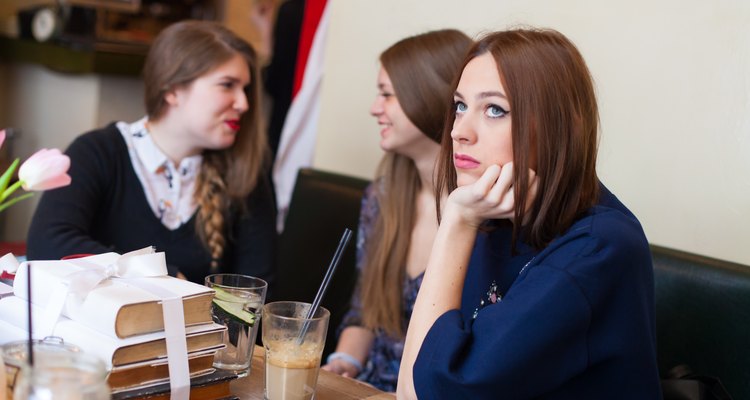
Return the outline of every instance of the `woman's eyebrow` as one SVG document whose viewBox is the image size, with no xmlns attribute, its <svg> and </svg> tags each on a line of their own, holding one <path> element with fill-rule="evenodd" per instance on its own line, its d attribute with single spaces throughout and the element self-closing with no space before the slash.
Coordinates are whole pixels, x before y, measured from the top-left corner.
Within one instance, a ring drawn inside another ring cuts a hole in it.
<svg viewBox="0 0 750 400">
<path fill-rule="evenodd" d="M 499 98 L 507 99 L 507 95 L 506 97 L 502 92 L 498 91 L 488 91 L 484 92 L 481 92 L 475 96 L 477 100 L 492 97 L 501 97 Z M 454 92 L 454 98 L 464 99 L 463 95 L 459 92 L 458 91 Z"/>
<path fill-rule="evenodd" d="M 499 91 L 485 91 L 487 92 L 482 92 L 477 95 L 476 97 L 477 99 L 481 99 L 491 97 L 500 97 L 506 99 L 508 98 L 501 92 Z"/>
</svg>

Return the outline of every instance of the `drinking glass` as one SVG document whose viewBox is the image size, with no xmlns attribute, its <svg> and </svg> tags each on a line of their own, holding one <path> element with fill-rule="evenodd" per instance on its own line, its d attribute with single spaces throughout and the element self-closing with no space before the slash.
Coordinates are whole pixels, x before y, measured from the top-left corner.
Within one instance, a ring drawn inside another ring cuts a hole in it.
<svg viewBox="0 0 750 400">
<path fill-rule="evenodd" d="M 264 319 L 262 331 L 262 339 L 265 350 L 265 385 L 264 398 L 270 400 L 309 400 L 314 398 L 318 375 L 331 312 L 322 307 L 318 307 L 314 315 L 306 317 L 312 304 L 290 301 L 268 303 L 264 307 Z"/>
<path fill-rule="evenodd" d="M 213 364 L 215 368 L 232 371 L 242 378 L 250 374 L 250 368 L 258 327 L 262 313 L 262 307 L 264 303 L 267 289 L 267 282 L 259 278 L 237 274 L 222 274 L 211 274 L 205 278 L 205 285 L 215 290 L 215 296 L 212 303 L 212 315 L 213 321 L 226 327 L 223 340 L 226 347 L 216 353 Z"/>
<path fill-rule="evenodd" d="M 34 364 L 32 368 L 29 364 L 28 355 L 28 342 L 24 341 L 8 343 L 2 347 L 3 357 L 6 363 L 6 372 L 9 372 L 7 379 L 15 400 L 110 400 L 110 392 L 106 381 L 107 371 L 103 361 L 91 354 L 82 353 L 76 346 L 63 343 L 60 338 L 48 337 L 43 340 L 35 340 L 33 344 Z"/>
</svg>

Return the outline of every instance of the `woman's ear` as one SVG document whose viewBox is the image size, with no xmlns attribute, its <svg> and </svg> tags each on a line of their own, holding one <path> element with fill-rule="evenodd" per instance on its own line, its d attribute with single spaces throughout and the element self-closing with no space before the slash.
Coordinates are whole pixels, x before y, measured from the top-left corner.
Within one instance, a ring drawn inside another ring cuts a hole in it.
<svg viewBox="0 0 750 400">
<path fill-rule="evenodd" d="M 172 107 L 179 106 L 181 103 L 183 98 L 187 95 L 188 87 L 184 85 L 176 85 L 171 88 L 164 93 L 164 99 L 168 106 Z"/>
<path fill-rule="evenodd" d="M 164 98 L 165 102 L 170 106 L 175 106 L 179 104 L 178 99 L 179 97 L 177 92 L 176 89 L 171 89 L 165 93 Z"/>
</svg>

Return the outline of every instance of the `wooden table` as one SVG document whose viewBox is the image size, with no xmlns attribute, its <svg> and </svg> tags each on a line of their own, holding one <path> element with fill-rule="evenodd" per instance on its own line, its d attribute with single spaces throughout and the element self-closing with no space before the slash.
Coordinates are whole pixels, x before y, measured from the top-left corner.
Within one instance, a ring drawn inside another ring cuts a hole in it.
<svg viewBox="0 0 750 400">
<path fill-rule="evenodd" d="M 383 392 L 378 389 L 359 381 L 341 376 L 327 371 L 321 370 L 319 374 L 315 398 L 317 400 L 342 400 L 357 399 L 380 400 L 392 400 L 396 398 L 393 394 Z M 232 394 L 243 400 L 263 400 L 264 378 L 264 348 L 260 346 L 255 346 L 250 373 L 248 377 L 238 379 L 231 383 Z"/>
</svg>

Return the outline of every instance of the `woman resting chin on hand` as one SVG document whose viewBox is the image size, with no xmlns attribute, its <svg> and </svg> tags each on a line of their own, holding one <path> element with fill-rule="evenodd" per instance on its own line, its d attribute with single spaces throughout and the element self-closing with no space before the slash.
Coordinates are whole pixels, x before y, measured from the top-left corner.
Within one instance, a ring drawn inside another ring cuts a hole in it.
<svg viewBox="0 0 750 400">
<path fill-rule="evenodd" d="M 513 177 L 513 163 L 509 162 L 504 166 L 490 165 L 480 177 L 474 183 L 455 189 L 450 195 L 442 212 L 444 221 L 452 215 L 459 220 L 455 223 L 462 223 L 477 228 L 487 219 L 508 219 L 512 220 L 514 216 L 515 204 L 514 192 L 512 187 Z M 526 206 L 534 197 L 537 183 L 534 170 L 529 170 L 528 174 L 530 181 L 530 189 L 527 193 Z"/>
<path fill-rule="evenodd" d="M 564 35 L 552 30 L 521 29 L 492 33 L 475 43 L 467 54 L 454 94 L 451 134 L 443 136 L 436 187 L 438 203 L 449 192 L 442 211 L 441 220 L 407 332 L 397 388 L 398 398 L 451 399 L 661 399 L 658 373 L 656 365 L 652 265 L 648 243 L 638 220 L 599 180 L 596 173 L 598 113 L 591 76 L 579 51 Z"/>
</svg>

